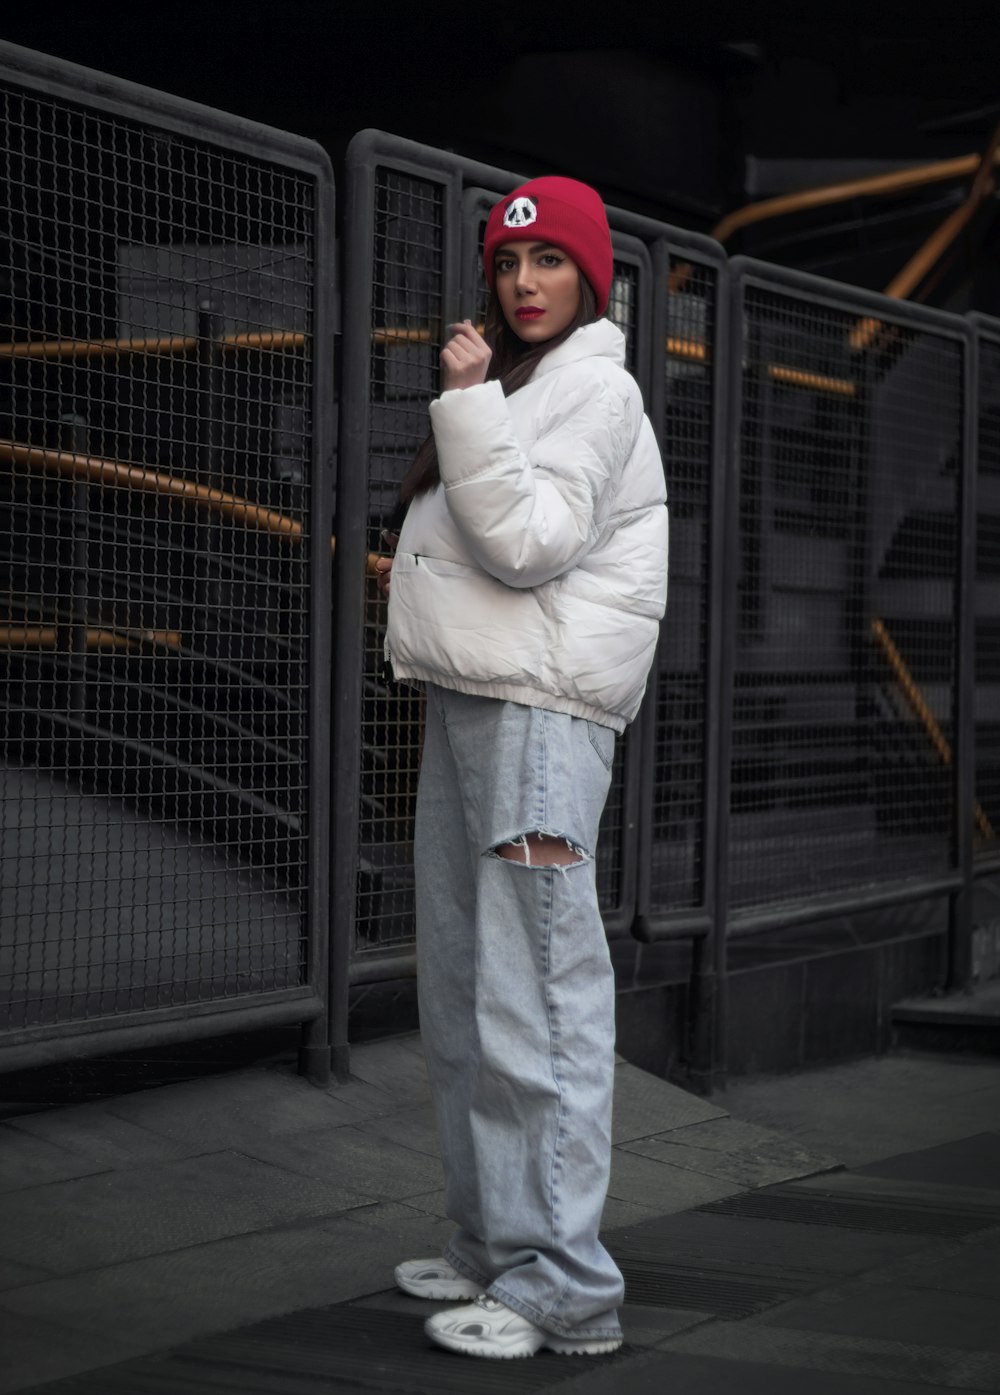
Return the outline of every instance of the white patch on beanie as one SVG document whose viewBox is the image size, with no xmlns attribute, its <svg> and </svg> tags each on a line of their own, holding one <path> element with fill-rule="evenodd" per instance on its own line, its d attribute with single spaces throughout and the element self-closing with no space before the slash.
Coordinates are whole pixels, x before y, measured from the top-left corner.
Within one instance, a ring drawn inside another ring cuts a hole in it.
<svg viewBox="0 0 1000 1395">
<path fill-rule="evenodd" d="M 515 199 L 505 211 L 503 221 L 504 227 L 523 227 L 534 223 L 537 219 L 537 207 L 534 200 L 529 197 L 522 196 Z"/>
</svg>

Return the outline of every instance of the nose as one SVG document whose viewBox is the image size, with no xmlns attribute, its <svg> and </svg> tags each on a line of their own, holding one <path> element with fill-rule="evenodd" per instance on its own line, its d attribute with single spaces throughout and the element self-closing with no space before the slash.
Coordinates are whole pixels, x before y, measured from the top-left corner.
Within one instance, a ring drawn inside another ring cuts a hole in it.
<svg viewBox="0 0 1000 1395">
<path fill-rule="evenodd" d="M 536 289 L 530 255 L 521 255 L 518 259 L 518 264 L 515 281 L 517 293 L 526 294 L 531 293 Z"/>
</svg>

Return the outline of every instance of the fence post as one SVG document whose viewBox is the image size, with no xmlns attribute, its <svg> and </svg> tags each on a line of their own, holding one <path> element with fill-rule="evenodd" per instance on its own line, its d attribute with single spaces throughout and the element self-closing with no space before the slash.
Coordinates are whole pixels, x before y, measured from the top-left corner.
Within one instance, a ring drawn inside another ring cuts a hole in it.
<svg viewBox="0 0 1000 1395">
<path fill-rule="evenodd" d="M 970 334 L 964 359 L 962 460 L 958 475 L 958 550 L 955 595 L 955 632 L 956 638 L 953 737 L 954 831 L 956 866 L 962 877 L 961 887 L 949 896 L 947 988 L 956 991 L 968 991 L 972 976 L 973 845 L 975 792 L 975 602 L 978 447 L 978 336 Z"/>
</svg>

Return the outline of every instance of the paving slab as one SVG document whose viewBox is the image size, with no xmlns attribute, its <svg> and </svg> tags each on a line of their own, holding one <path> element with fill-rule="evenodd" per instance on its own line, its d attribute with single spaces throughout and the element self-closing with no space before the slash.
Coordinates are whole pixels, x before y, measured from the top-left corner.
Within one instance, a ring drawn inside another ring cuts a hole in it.
<svg viewBox="0 0 1000 1395">
<path fill-rule="evenodd" d="M 901 1153 L 933 1146 L 995 1127 L 1000 1115 L 1000 1061 L 969 1060 L 954 1057 L 886 1056 L 786 1076 L 735 1082 L 712 1099 L 736 1117 L 781 1131 L 808 1147 L 830 1154 L 849 1167 L 857 1167 Z"/>
<path fill-rule="evenodd" d="M 930 1256 L 917 1256 L 906 1268 L 904 1281 L 909 1288 L 925 1288 L 933 1291 L 972 1295 L 992 1301 L 1000 1316 L 1000 1230 L 991 1230 L 950 1248 L 947 1253 Z"/>
<path fill-rule="evenodd" d="M 724 1117 L 695 1124 L 620 1145 L 627 1151 L 707 1176 L 715 1176 L 745 1187 L 762 1187 L 839 1167 L 833 1157 L 806 1148 L 771 1129 Z"/>
<path fill-rule="evenodd" d="M 259 1137 L 244 1148 L 247 1155 L 311 1179 L 349 1183 L 369 1200 L 398 1199 L 443 1187 L 443 1170 L 439 1159 L 384 1139 L 374 1140 L 358 1127 L 344 1126 L 283 1135 Z"/>
<path fill-rule="evenodd" d="M 0 1395 L 21 1391 L 27 1386 L 122 1361 L 129 1356 L 129 1348 L 106 1334 L 71 1329 L 40 1319 L 9 1311 L 0 1304 Z"/>
<path fill-rule="evenodd" d="M 988 1298 L 954 1291 L 918 1289 L 894 1283 L 881 1285 L 859 1280 L 786 1304 L 759 1319 L 766 1325 L 842 1334 L 852 1337 L 885 1339 L 905 1344 L 920 1343 L 932 1331 L 936 1345 L 1000 1354 L 1000 1308 L 997 1291 Z"/>
<path fill-rule="evenodd" d="M 361 1132 L 378 1139 L 383 1139 L 437 1158 L 440 1152 L 436 1124 L 432 1105 L 426 1104 L 413 1109 L 403 1109 L 390 1114 L 378 1115 L 359 1121 L 357 1127 Z"/>
<path fill-rule="evenodd" d="M 162 1087 L 117 1100 L 106 1107 L 117 1117 L 167 1138 L 196 1140 L 203 1152 L 249 1143 L 261 1135 L 311 1130 L 353 1123 L 364 1115 L 349 1102 L 316 1088 L 290 1072 L 255 1071 Z"/>
<path fill-rule="evenodd" d="M 59 1274 L 92 1269 L 301 1219 L 328 1216 L 373 1199 L 353 1191 L 303 1177 L 231 1151 L 19 1191 L 3 1197 L 0 1212 L 0 1255 L 21 1264 L 36 1264 Z"/>
<path fill-rule="evenodd" d="M 727 1111 L 716 1103 L 683 1090 L 628 1063 L 616 1065 L 613 1109 L 612 1140 L 616 1144 L 708 1120 L 725 1117 Z"/>
<path fill-rule="evenodd" d="M 886 1177 L 905 1182 L 913 1181 L 954 1186 L 994 1189 L 1000 1187 L 1000 1132 L 988 1131 L 926 1149 L 893 1156 L 864 1166 L 857 1170 L 864 1175 Z"/>
<path fill-rule="evenodd" d="M 383 1277 L 388 1285 L 392 1283 L 392 1270 L 401 1260 L 439 1255 L 453 1234 L 455 1225 L 440 1215 L 422 1210 L 410 1204 L 397 1202 L 382 1202 L 352 1210 L 346 1216 L 352 1223 L 378 1230 L 391 1239 L 395 1247 L 395 1258 Z"/>
<path fill-rule="evenodd" d="M 813 1391 L 813 1372 L 823 1371 L 890 1382 L 910 1382 L 917 1386 L 995 1392 L 1000 1390 L 1000 1360 L 992 1351 L 969 1351 L 928 1343 L 906 1343 L 893 1339 L 862 1338 L 838 1333 L 789 1329 L 765 1324 L 758 1318 L 738 1323 L 715 1322 L 702 1325 L 671 1340 L 669 1350 L 708 1356 L 739 1363 L 740 1372 L 759 1364 L 795 1367 L 802 1390 Z M 884 1395 L 895 1395 L 895 1386 L 889 1385 Z M 742 1394 L 742 1384 L 735 1387 Z"/>
<path fill-rule="evenodd" d="M 114 1333 L 120 1354 L 98 1360 L 115 1360 L 159 1350 L 204 1334 L 233 1329 L 258 1319 L 325 1304 L 338 1304 L 364 1293 L 384 1290 L 392 1284 L 392 1269 L 401 1257 L 397 1236 L 341 1219 L 237 1237 L 108 1267 L 88 1275 L 85 1285 L 73 1277 L 50 1280 L 3 1294 L 0 1310 L 81 1333 Z"/>
<path fill-rule="evenodd" d="M 438 1218 L 442 1220 L 448 1220 L 445 1205 L 445 1193 L 442 1187 L 430 1191 L 406 1197 L 406 1204 L 421 1212 Z"/>
<path fill-rule="evenodd" d="M 423 1315 L 346 1305 L 294 1314 L 189 1344 L 178 1352 L 95 1375 L 72 1385 L 47 1387 L 44 1395 L 70 1395 L 155 1395 L 184 1389 L 203 1395 L 224 1389 L 263 1395 L 318 1395 L 322 1392 L 408 1391 L 425 1395 L 500 1395 L 566 1388 L 566 1382 L 593 1369 L 593 1358 L 543 1354 L 530 1361 L 470 1361 L 431 1345 L 422 1332 Z M 617 1371 L 622 1380 L 619 1390 L 628 1390 L 627 1371 L 644 1353 L 628 1350 L 601 1358 L 605 1370 Z"/>
<path fill-rule="evenodd" d="M 374 1086 L 410 1106 L 431 1101 L 430 1088 L 423 1052 L 411 1049 L 403 1039 L 390 1039 L 366 1044 L 362 1049 L 352 1053 L 351 1074 L 355 1079 Z"/>
<path fill-rule="evenodd" d="M 645 1221 L 638 1227 L 609 1232 L 604 1238 L 611 1245 L 627 1246 L 630 1252 L 669 1256 L 672 1263 L 713 1272 L 802 1280 L 813 1284 L 830 1283 L 909 1257 L 927 1247 L 926 1236 L 849 1231 L 826 1227 L 820 1239 L 814 1225 L 688 1211 Z"/>
<path fill-rule="evenodd" d="M 655 1218 L 663 1214 L 662 1210 L 655 1207 L 622 1200 L 610 1195 L 606 1198 L 602 1214 L 601 1227 L 602 1232 L 636 1225 Z"/>
<path fill-rule="evenodd" d="M 51 1144 L 107 1168 L 127 1167 L 135 1164 L 177 1158 L 207 1151 L 204 1137 L 188 1131 L 180 1138 L 172 1138 L 120 1118 L 101 1102 L 16 1117 L 7 1126 L 12 1130 Z M 197 1108 L 193 1095 L 190 1106 Z"/>
<path fill-rule="evenodd" d="M 6 1123 L 0 1125 L 0 1194 L 54 1182 L 81 1177 L 107 1170 L 106 1165 L 21 1131 Z"/>
<path fill-rule="evenodd" d="M 616 1199 L 648 1207 L 660 1214 L 682 1211 L 739 1192 L 740 1186 L 717 1177 L 706 1177 L 688 1169 L 674 1167 L 616 1147 L 613 1151 L 609 1195 Z"/>
<path fill-rule="evenodd" d="M 35 1265 L 22 1264 L 11 1261 L 0 1259 L 0 1291 L 10 1288 L 15 1288 L 51 1277 L 52 1272 Z"/>
<path fill-rule="evenodd" d="M 627 1395 L 803 1395 L 807 1389 L 809 1395 L 931 1395 L 927 1384 L 906 1381 L 886 1383 L 883 1379 L 814 1370 L 807 1372 L 774 1365 L 737 1363 L 708 1356 L 692 1356 L 672 1353 L 652 1355 L 628 1367 Z M 614 1383 L 618 1373 L 597 1369 L 569 1382 L 562 1388 L 567 1395 L 626 1395 L 621 1386 Z"/>
</svg>

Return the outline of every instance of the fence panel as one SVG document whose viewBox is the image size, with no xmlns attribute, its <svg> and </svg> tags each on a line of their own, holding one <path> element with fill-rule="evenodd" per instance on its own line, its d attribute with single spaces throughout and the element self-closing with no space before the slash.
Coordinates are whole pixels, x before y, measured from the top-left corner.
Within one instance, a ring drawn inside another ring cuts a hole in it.
<svg viewBox="0 0 1000 1395">
<path fill-rule="evenodd" d="M 739 259 L 733 262 L 733 409 L 739 420 L 739 555 L 736 568 L 729 815 L 728 875 L 731 928 L 781 922 L 781 905 L 814 916 L 832 896 L 864 903 L 876 889 L 955 889 L 961 882 L 954 762 L 961 568 L 968 562 L 960 531 L 960 478 L 969 466 L 963 413 L 969 394 L 970 335 L 961 320 Z"/>
<path fill-rule="evenodd" d="M 421 699 L 411 691 L 388 683 L 383 667 L 384 606 L 370 586 L 364 595 L 351 593 L 352 579 L 363 572 L 362 546 L 378 549 L 381 531 L 394 511 L 399 483 L 428 428 L 427 406 L 439 389 L 437 356 L 447 320 L 470 313 L 483 320 L 487 297 L 480 252 L 486 218 L 496 199 L 522 181 L 522 177 L 376 132 L 356 136 L 349 153 L 348 282 L 353 287 L 373 286 L 368 303 L 353 302 L 345 328 L 342 472 L 339 505 L 344 550 L 338 557 L 342 667 L 348 673 L 353 652 L 363 655 L 364 681 L 356 712 L 362 734 L 357 813 L 360 838 L 353 850 L 351 797 L 337 799 L 336 860 L 351 858 L 357 870 L 357 900 L 338 905 L 337 918 L 356 924 L 353 980 L 412 971 L 412 823 L 421 737 Z M 641 765 L 636 728 L 619 746 L 599 847 L 598 878 L 602 909 L 609 933 L 628 928 L 634 914 L 638 785 Z M 629 365 L 642 385 L 647 382 L 653 273 L 644 242 L 616 228 L 611 212 L 616 268 L 608 314 L 625 332 Z M 349 772 L 352 719 L 345 707 L 337 746 L 338 777 Z M 361 640 L 350 640 L 361 616 Z"/>
<path fill-rule="evenodd" d="M 0 175 L 6 342 L 0 344 L 0 482 L 6 519 L 0 540 L 8 594 L 0 624 L 3 814 L 0 883 L 0 1042 L 6 1062 L 64 1054 L 135 1028 L 144 1039 L 219 1030 L 219 1021 L 316 1018 L 323 1006 L 327 923 L 327 741 L 324 734 L 330 639 L 328 467 L 330 459 L 332 173 L 319 147 L 202 109 L 5 46 L 0 49 L 0 109 L 6 154 Z"/>
<path fill-rule="evenodd" d="M 717 822 L 714 813 L 718 755 L 719 624 L 725 487 L 725 373 L 726 261 L 722 248 L 708 239 L 669 228 L 655 243 L 653 254 L 657 312 L 653 364 L 657 379 L 651 397 L 667 482 L 670 517 L 669 601 L 650 685 L 648 747 L 640 817 L 639 914 L 643 938 L 708 931 L 714 900 L 713 879 Z"/>
<path fill-rule="evenodd" d="M 975 763 L 974 860 L 978 871 L 1000 871 L 1000 320 L 972 314 L 978 340 L 977 485 L 977 510 L 975 592 Z"/>
</svg>

